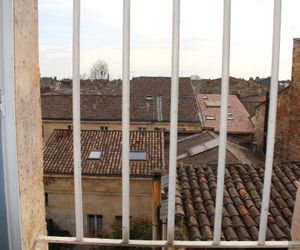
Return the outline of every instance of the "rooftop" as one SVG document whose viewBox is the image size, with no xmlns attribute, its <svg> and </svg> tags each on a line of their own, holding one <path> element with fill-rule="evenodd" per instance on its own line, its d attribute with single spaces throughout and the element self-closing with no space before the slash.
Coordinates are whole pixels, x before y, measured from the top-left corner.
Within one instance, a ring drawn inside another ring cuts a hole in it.
<svg viewBox="0 0 300 250">
<path fill-rule="evenodd" d="M 84 121 L 122 121 L 122 95 L 81 95 L 81 119 Z M 170 97 L 160 97 L 160 105 L 156 96 L 148 99 L 146 94 L 143 96 L 131 96 L 130 115 L 131 121 L 138 122 L 155 122 L 159 121 L 164 122 L 169 122 L 170 118 Z M 41 102 L 42 100 L 42 116 L 43 120 L 72 120 L 72 95 L 42 95 Z M 199 123 L 196 104 L 194 97 L 181 97 L 179 100 L 179 112 L 178 116 L 179 122 L 190 123 Z M 159 113 L 163 114 L 160 120 L 159 118 Z"/>
<path fill-rule="evenodd" d="M 81 130 L 81 146 L 82 168 L 82 175 L 109 176 L 121 176 L 122 172 L 121 163 L 122 131 L 105 131 Z M 130 134 L 130 150 L 134 152 L 141 152 L 143 157 L 146 153 L 146 160 L 138 155 L 139 160 L 130 160 L 130 175 L 140 177 L 148 177 L 152 176 L 154 170 L 162 171 L 165 169 L 164 140 L 163 132 L 153 131 L 141 132 L 133 130 Z M 45 146 L 44 153 L 44 174 L 73 174 L 73 135 L 72 130 L 66 130 L 56 129 L 52 134 Z"/>
<path fill-rule="evenodd" d="M 176 238 L 187 240 L 212 240 L 215 210 L 215 206 L 217 179 L 217 165 L 189 165 L 180 164 L 177 170 L 176 216 Z M 264 168 L 262 164 L 230 164 L 226 165 L 224 195 L 224 202 L 222 228 L 222 240 L 257 240 L 258 238 L 261 203 L 263 186 Z M 273 172 L 267 233 L 267 240 L 291 240 L 290 231 L 297 188 L 299 184 L 298 180 L 300 176 L 300 162 L 286 162 L 279 164 L 275 164 Z"/>
<path fill-rule="evenodd" d="M 235 95 L 228 95 L 228 110 L 227 121 L 228 133 L 237 134 L 250 134 L 254 133 L 254 126 L 250 120 L 250 116 L 249 114 L 243 105 Z M 213 129 L 218 132 L 220 129 L 220 114 L 221 110 L 220 105 L 220 100 L 221 96 L 218 94 L 197 94 L 196 99 L 201 117 L 202 128 L 208 128 Z"/>
<path fill-rule="evenodd" d="M 204 131 L 201 133 L 192 135 L 184 137 L 178 140 L 177 147 L 177 160 L 184 163 L 195 164 L 214 164 L 218 163 L 218 158 L 219 136 L 214 133 L 210 131 Z M 227 141 L 226 163 L 230 164 L 239 163 L 246 164 L 255 163 L 259 163 L 264 161 L 264 157 L 258 153 L 254 153 L 249 149 L 244 147 L 233 141 L 232 142 L 229 137 Z M 165 152 L 167 162 L 168 160 L 168 145 L 166 145 Z"/>
</svg>

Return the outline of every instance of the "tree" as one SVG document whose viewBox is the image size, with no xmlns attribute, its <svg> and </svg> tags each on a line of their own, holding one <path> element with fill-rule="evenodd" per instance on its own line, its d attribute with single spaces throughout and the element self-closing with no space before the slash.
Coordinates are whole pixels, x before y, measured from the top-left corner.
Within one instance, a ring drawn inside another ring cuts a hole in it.
<svg viewBox="0 0 300 250">
<path fill-rule="evenodd" d="M 92 80 L 107 79 L 109 73 L 108 64 L 104 61 L 99 59 L 98 61 L 94 63 L 90 69 L 89 79 L 90 78 Z"/>
<path fill-rule="evenodd" d="M 89 79 L 88 78 L 87 73 L 84 73 L 80 75 L 80 79 L 83 80 Z"/>
<path fill-rule="evenodd" d="M 153 239 L 152 238 L 152 225 L 150 220 L 144 218 L 140 218 L 139 217 L 132 219 L 130 222 L 130 239 L 149 240 Z M 121 239 L 122 237 L 122 222 L 120 221 L 115 221 L 111 226 L 113 231 L 112 232 L 112 238 L 115 239 Z M 119 247 L 115 246 L 113 247 L 91 247 L 90 250 L 119 250 L 123 249 L 130 250 L 144 249 L 144 250 L 148 249 L 151 250 L 151 248 L 142 247 Z"/>
<path fill-rule="evenodd" d="M 71 235 L 69 231 L 61 229 L 52 219 L 47 219 L 46 221 L 47 225 L 47 229 L 49 237 L 50 236 L 61 236 L 70 237 Z M 53 243 L 49 243 L 49 250 L 61 250 L 65 249 L 66 250 L 72 250 L 75 246 L 76 245 L 70 244 L 63 244 Z"/>
</svg>

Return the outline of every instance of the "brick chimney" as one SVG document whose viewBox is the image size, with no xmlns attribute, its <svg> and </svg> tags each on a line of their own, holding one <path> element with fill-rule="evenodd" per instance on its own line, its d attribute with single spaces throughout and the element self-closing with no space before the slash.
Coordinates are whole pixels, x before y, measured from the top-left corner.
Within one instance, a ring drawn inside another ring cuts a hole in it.
<svg viewBox="0 0 300 250">
<path fill-rule="evenodd" d="M 290 107 L 289 118 L 289 133 L 288 154 L 288 158 L 292 160 L 300 160 L 299 151 L 300 153 L 300 125 L 299 127 L 300 121 L 300 103 L 299 99 L 300 93 L 300 38 L 294 38 L 293 53 L 292 77 L 290 96 L 290 102 L 289 109 Z"/>
</svg>

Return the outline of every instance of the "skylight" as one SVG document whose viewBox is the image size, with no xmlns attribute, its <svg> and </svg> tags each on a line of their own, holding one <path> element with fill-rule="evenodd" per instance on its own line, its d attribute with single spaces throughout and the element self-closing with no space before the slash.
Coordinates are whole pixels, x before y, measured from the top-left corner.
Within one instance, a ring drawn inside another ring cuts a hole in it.
<svg viewBox="0 0 300 250">
<path fill-rule="evenodd" d="M 206 120 L 216 120 L 215 116 L 206 116 Z"/>
<path fill-rule="evenodd" d="M 146 151 L 130 151 L 129 158 L 130 156 L 130 160 L 146 160 Z"/>
<path fill-rule="evenodd" d="M 152 100 L 154 98 L 151 96 L 146 96 L 146 100 Z"/>
<path fill-rule="evenodd" d="M 101 154 L 102 156 L 102 151 L 100 150 L 91 150 L 88 157 L 89 160 L 100 160 Z"/>
</svg>

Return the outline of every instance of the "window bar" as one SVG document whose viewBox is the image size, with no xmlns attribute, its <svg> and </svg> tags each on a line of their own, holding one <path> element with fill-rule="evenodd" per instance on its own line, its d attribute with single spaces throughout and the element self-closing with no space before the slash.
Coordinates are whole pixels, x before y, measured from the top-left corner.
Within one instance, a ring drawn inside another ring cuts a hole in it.
<svg viewBox="0 0 300 250">
<path fill-rule="evenodd" d="M 268 215 L 271 183 L 273 166 L 274 146 L 275 142 L 276 120 L 277 103 L 278 87 L 279 59 L 280 53 L 280 42 L 281 20 L 281 10 L 282 0 L 274 0 L 274 6 L 273 29 L 273 34 L 272 57 L 271 76 L 270 97 L 269 116 L 268 120 L 267 143 L 267 148 L 265 164 L 265 170 L 263 192 L 262 205 L 260 222 L 259 239 L 259 244 L 263 245 L 265 242 L 267 226 Z"/>
<path fill-rule="evenodd" d="M 218 158 L 218 164 L 217 187 L 216 206 L 214 226 L 214 233 L 213 242 L 216 246 L 220 244 L 222 221 L 223 198 L 224 192 L 224 179 L 225 173 L 226 155 L 227 133 L 227 123 L 228 101 L 229 79 L 230 57 L 230 33 L 231 11 L 231 0 L 224 0 L 223 19 L 223 41 L 222 64 L 222 78 L 221 101 L 220 131 L 219 149 Z"/>
<path fill-rule="evenodd" d="M 122 68 L 122 78 L 123 82 L 122 89 L 122 236 L 124 244 L 129 242 L 129 213 L 130 207 L 129 200 L 130 202 L 129 189 L 129 154 L 130 146 L 129 142 L 130 128 L 130 0 L 123 0 L 123 31 Z"/>
<path fill-rule="evenodd" d="M 75 209 L 76 231 L 76 237 L 80 242 L 83 238 L 83 222 L 82 199 L 82 190 L 81 167 L 81 156 L 80 125 L 80 0 L 73 0 L 73 80 L 72 84 L 73 92 L 73 130 L 74 164 L 74 175 L 75 197 Z"/>
<path fill-rule="evenodd" d="M 170 126 L 170 145 L 169 168 L 169 186 L 168 209 L 168 217 L 167 240 L 169 244 L 173 244 L 174 238 L 175 201 L 176 187 L 176 175 L 177 153 L 177 131 L 178 109 L 178 96 L 179 74 L 179 57 L 180 35 L 180 0 L 173 0 L 173 7 L 172 40 L 172 61 L 171 72 L 172 76 L 171 81 L 171 103 Z"/>
</svg>

